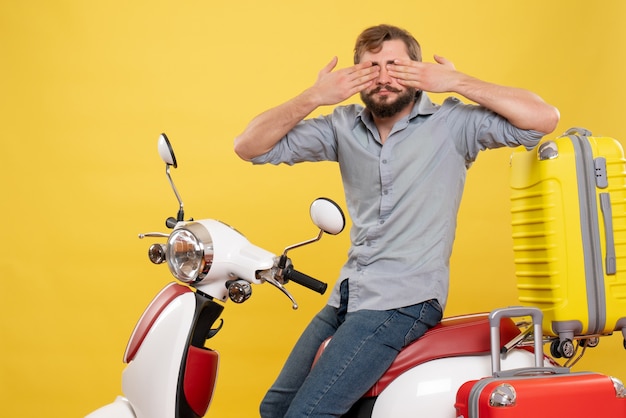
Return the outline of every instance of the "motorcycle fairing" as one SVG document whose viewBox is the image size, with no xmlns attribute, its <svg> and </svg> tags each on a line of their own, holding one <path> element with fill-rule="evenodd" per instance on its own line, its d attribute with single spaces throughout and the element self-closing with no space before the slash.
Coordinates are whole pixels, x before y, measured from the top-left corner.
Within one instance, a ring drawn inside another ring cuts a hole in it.
<svg viewBox="0 0 626 418">
<path fill-rule="evenodd" d="M 172 282 L 160 291 L 160 292 L 151 302 L 142 315 L 132 333 L 126 348 L 123 359 L 124 363 L 128 363 L 133 360 L 145 338 L 156 320 L 165 308 L 175 299 L 179 296 L 185 293 L 192 292 L 188 287 Z"/>
<path fill-rule="evenodd" d="M 197 314 L 196 293 L 191 291 L 186 291 L 174 298 L 163 308 L 158 316 L 152 323 L 133 359 L 129 361 L 122 374 L 122 391 L 125 397 L 130 400 L 137 418 L 169 418 L 178 417 L 177 412 L 179 405 L 178 399 L 181 388 L 179 381 L 183 362 L 189 345 L 189 336 Z M 174 288 L 180 285 L 170 285 L 166 288 Z"/>
<path fill-rule="evenodd" d="M 189 287 L 175 283 L 170 283 L 152 301 L 140 319 L 131 336 L 124 358 L 128 365 L 123 373 L 122 388 L 128 399 L 132 399 L 132 405 L 138 418 L 198 418 L 206 413 L 212 397 L 216 380 L 219 357 L 218 353 L 205 347 L 205 343 L 212 326 L 222 313 L 224 307 L 200 291 L 193 292 Z M 160 406 L 154 402 L 155 398 L 161 399 Z"/>
</svg>

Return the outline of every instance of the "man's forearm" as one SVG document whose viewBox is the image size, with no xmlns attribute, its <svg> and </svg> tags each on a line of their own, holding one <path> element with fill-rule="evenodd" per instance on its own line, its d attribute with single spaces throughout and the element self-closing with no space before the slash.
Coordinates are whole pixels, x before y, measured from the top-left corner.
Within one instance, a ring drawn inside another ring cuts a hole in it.
<svg viewBox="0 0 626 418">
<path fill-rule="evenodd" d="M 512 124 L 521 129 L 535 130 L 546 134 L 554 131 L 559 120 L 559 110 L 548 104 L 537 95 L 529 91 L 520 88 L 501 86 L 484 81 L 465 75 L 460 79 L 455 92 L 495 112 L 504 117 Z"/>
<path fill-rule="evenodd" d="M 389 74 L 398 79 L 401 84 L 421 90 L 437 93 L 456 93 L 495 112 L 504 117 L 512 124 L 521 129 L 535 130 L 546 134 L 551 132 L 555 129 L 559 119 L 559 113 L 557 109 L 543 101 L 540 97 L 529 91 L 512 87 L 508 87 L 486 82 L 457 71 L 452 62 L 441 56 L 435 55 L 435 63 L 418 62 L 406 60 L 396 60 L 389 68 Z"/>
<path fill-rule="evenodd" d="M 234 149 L 237 155 L 241 158 L 248 161 L 255 157 L 263 154 L 267 152 L 296 125 L 318 107 L 317 103 L 308 89 L 301 94 L 282 104 L 266 111 L 254 118 L 240 135 L 235 138 Z"/>
</svg>

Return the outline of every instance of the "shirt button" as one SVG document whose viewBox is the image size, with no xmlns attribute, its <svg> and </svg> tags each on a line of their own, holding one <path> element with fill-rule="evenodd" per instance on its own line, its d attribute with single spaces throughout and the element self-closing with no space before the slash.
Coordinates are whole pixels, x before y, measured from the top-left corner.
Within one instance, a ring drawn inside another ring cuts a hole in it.
<svg viewBox="0 0 626 418">
<path fill-rule="evenodd" d="M 383 159 L 382 162 L 383 164 L 387 164 L 387 160 L 385 159 Z"/>
<path fill-rule="evenodd" d="M 381 219 L 380 221 L 379 219 L 379 224 L 382 225 L 386 222 L 385 221 Z"/>
<path fill-rule="evenodd" d="M 383 193 L 383 195 L 388 195 L 388 190 L 384 190 Z"/>
</svg>

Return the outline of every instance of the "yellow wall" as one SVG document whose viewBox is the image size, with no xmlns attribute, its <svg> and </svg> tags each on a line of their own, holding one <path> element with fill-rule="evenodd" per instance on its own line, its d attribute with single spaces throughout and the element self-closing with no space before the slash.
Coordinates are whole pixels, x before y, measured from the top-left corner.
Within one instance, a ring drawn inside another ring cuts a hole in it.
<svg viewBox="0 0 626 418">
<path fill-rule="evenodd" d="M 232 139 L 255 114 L 294 95 L 314 81 L 318 70 L 337 54 L 341 65 L 349 65 L 354 36 L 366 26 L 384 22 L 406 27 L 422 42 L 426 59 L 437 53 L 452 59 L 460 70 L 495 82 L 531 88 L 562 110 L 559 132 L 578 124 L 598 133 L 626 139 L 622 100 L 625 96 L 626 1 L 543 0 L 453 0 L 448 2 L 401 0 L 351 2 L 332 0 L 301 2 L 291 0 L 247 1 L 5 1 L 0 7 L 0 94 L 2 230 L 0 245 L 0 417 L 78 417 L 114 398 L 119 393 L 122 352 L 136 319 L 156 292 L 170 280 L 166 267 L 150 265 L 145 255 L 149 242 L 137 240 L 137 232 L 163 229 L 163 218 L 175 214 L 176 206 L 155 147 L 158 134 L 165 130 L 174 144 L 181 167 L 174 173 L 190 216 L 218 218 L 235 226 L 256 243 L 274 251 L 316 235 L 308 220 L 308 202 L 323 194 L 344 203 L 336 166 L 327 163 L 294 167 L 253 167 L 234 157 Z M 447 315 L 481 311 L 516 303 L 508 209 L 508 149 L 484 153 L 470 172 L 452 264 L 452 289 Z M 294 289 L 302 309 L 294 312 L 282 294 L 261 285 L 246 305 L 227 304 L 225 328 L 209 345 L 222 352 L 222 365 L 211 417 L 255 416 L 258 403 L 302 327 L 327 298 Z M 349 244 L 347 233 L 291 254 L 298 268 L 332 282 Z M 577 368 L 608 372 L 626 380 L 626 357 L 619 335 L 604 340 Z"/>
</svg>

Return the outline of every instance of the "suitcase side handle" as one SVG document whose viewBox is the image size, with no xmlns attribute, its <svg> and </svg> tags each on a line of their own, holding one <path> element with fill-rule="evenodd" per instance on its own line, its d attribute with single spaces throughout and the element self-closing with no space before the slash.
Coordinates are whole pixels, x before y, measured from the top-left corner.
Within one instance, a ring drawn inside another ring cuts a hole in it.
<svg viewBox="0 0 626 418">
<path fill-rule="evenodd" d="M 539 368 L 543 368 L 543 337 L 542 328 L 543 314 L 541 310 L 535 307 L 522 307 L 518 306 L 514 307 L 501 308 L 491 311 L 489 315 L 491 348 L 491 352 L 492 372 L 494 376 L 500 372 L 501 365 L 500 356 L 500 323 L 503 318 L 508 318 L 529 316 L 532 318 L 533 326 L 534 347 L 535 363 L 535 367 Z"/>
<path fill-rule="evenodd" d="M 571 128 L 570 128 L 564 133 L 560 136 L 562 137 L 574 135 L 581 136 L 585 136 L 587 137 L 592 136 L 592 132 L 584 128 L 580 127 L 573 127 Z"/>
<path fill-rule="evenodd" d="M 601 211 L 603 215 L 605 235 L 605 249 L 606 253 L 605 260 L 605 269 L 607 275 L 616 275 L 616 258 L 615 243 L 613 231 L 613 224 L 611 202 L 609 193 L 599 193 Z"/>
</svg>

